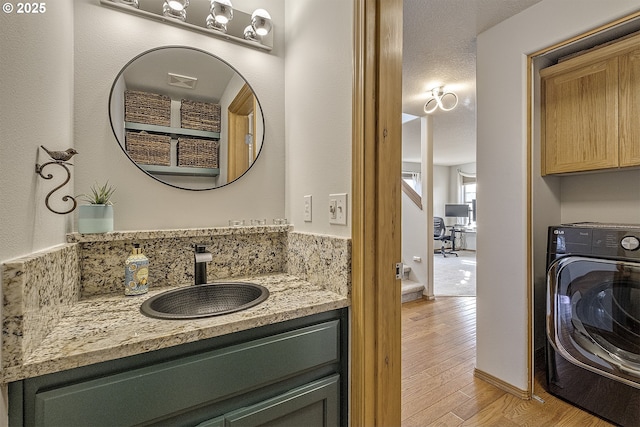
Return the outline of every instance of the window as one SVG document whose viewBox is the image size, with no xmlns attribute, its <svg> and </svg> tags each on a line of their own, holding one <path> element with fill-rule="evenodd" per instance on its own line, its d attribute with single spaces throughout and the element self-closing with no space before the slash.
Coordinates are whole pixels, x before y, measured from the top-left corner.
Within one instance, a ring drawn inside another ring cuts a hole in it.
<svg viewBox="0 0 640 427">
<path fill-rule="evenodd" d="M 476 205 L 476 191 L 477 187 L 476 178 L 463 175 L 461 185 L 461 194 L 462 202 L 468 204 L 470 208 L 469 225 L 475 225 L 476 219 L 476 211 L 475 213 Z"/>
</svg>

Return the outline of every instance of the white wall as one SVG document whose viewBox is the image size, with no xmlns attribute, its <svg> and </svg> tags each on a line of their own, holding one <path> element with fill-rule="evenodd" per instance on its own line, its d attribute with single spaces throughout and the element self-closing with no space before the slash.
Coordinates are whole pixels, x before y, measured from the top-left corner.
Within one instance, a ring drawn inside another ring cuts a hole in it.
<svg viewBox="0 0 640 427">
<path fill-rule="evenodd" d="M 47 181 L 34 174 L 35 163 L 43 164 L 51 159 L 38 146 L 43 145 L 50 149 L 63 150 L 74 146 L 72 117 L 73 101 L 73 34 L 72 29 L 73 15 L 72 0 L 49 4 L 46 14 L 29 16 L 4 13 L 0 14 L 0 44 L 2 55 L 0 62 L 0 73 L 2 80 L 0 87 L 0 138 L 2 142 L 0 146 L 0 216 L 2 220 L 0 231 L 0 259 L 12 258 L 64 242 L 68 217 L 55 214 L 46 209 L 44 199 L 48 192 L 63 181 L 67 174 L 58 166 L 49 166 L 42 172 L 55 175 L 55 180 Z M 51 198 L 60 210 L 69 209 L 71 205 L 61 204 L 61 196 L 68 194 L 74 195 L 72 186 L 68 184 L 65 188 L 54 194 Z"/>
<path fill-rule="evenodd" d="M 444 204 L 449 203 L 450 187 L 451 187 L 450 178 L 449 167 L 445 166 L 433 165 L 433 216 L 438 216 L 444 218 Z"/>
<path fill-rule="evenodd" d="M 402 158 L 403 162 L 420 163 L 422 156 L 422 145 L 420 140 L 422 120 L 417 117 L 407 121 L 402 124 Z"/>
<path fill-rule="evenodd" d="M 429 146 L 431 142 L 422 138 L 430 139 L 431 135 L 427 136 L 427 122 L 426 118 L 420 118 L 403 123 L 402 128 L 403 163 L 402 167 L 403 171 L 420 173 L 421 179 L 417 186 L 421 191 L 417 193 L 421 196 L 421 203 L 418 207 L 405 192 L 401 191 L 402 257 L 402 262 L 411 268 L 409 279 L 425 286 L 425 293 L 429 295 L 429 284 L 431 280 L 429 270 L 431 260 L 428 254 L 428 223 L 430 212 L 430 207 L 428 201 L 431 192 L 429 188 L 423 189 L 423 185 L 431 180 L 428 176 L 431 165 L 423 166 L 423 159 L 428 157 Z M 414 257 L 418 257 L 421 261 L 414 261 Z"/>
<path fill-rule="evenodd" d="M 103 6 L 97 0 L 78 0 L 74 2 L 75 62 L 75 137 L 78 153 L 75 168 L 75 185 L 77 193 L 86 192 L 91 184 L 108 180 L 118 188 L 115 194 L 115 230 L 183 228 L 227 225 L 229 219 L 250 219 L 265 218 L 269 221 L 284 216 L 284 185 L 285 173 L 284 150 L 284 3 L 278 0 L 245 0 L 238 7 L 247 13 L 260 6 L 270 11 L 274 24 L 274 49 L 270 52 L 253 49 L 202 34 L 125 13 Z M 135 56 L 149 49 L 166 45 L 184 45 L 202 49 L 224 59 L 240 72 L 252 86 L 261 104 L 266 124 L 264 148 L 255 164 L 249 172 L 231 185 L 209 191 L 184 191 L 165 185 L 147 176 L 131 163 L 119 146 L 110 128 L 108 113 L 109 92 L 114 79 L 122 67 Z"/>
<path fill-rule="evenodd" d="M 630 13 L 640 7 L 640 0 L 614 0 L 605 2 L 598 0 L 571 1 L 544 0 L 532 7 L 479 35 L 477 43 L 478 144 L 477 149 L 477 164 L 479 180 L 478 196 L 477 337 L 477 368 L 522 390 L 527 390 L 527 311 L 528 307 L 527 282 L 527 178 L 526 55 L 544 48 Z M 496 239 L 497 235 L 509 237 Z"/>
<path fill-rule="evenodd" d="M 56 166 L 48 166 L 43 172 L 56 175 L 54 180 L 46 181 L 34 173 L 35 164 L 49 162 L 48 156 L 38 147 L 42 144 L 50 149 L 63 150 L 74 146 L 72 116 L 73 98 L 73 9 L 72 0 L 47 2 L 46 14 L 29 16 L 5 13 L 0 13 L 0 73 L 2 81 L 0 85 L 0 216 L 0 263 L 4 261 L 62 243 L 69 225 L 69 217 L 55 214 L 46 209 L 44 201 L 46 194 L 63 181 L 64 170 Z M 72 182 L 52 196 L 52 205 L 61 210 L 71 208 L 60 200 L 63 195 L 73 194 Z M 3 386 L 0 404 L 0 426 L 7 425 L 7 389 Z"/>
<path fill-rule="evenodd" d="M 285 82 L 286 98 L 286 215 L 299 231 L 351 237 L 351 159 L 352 57 L 353 9 L 342 0 L 286 0 L 286 41 Z M 328 206 L 330 193 L 348 193 L 349 197 L 347 217 L 348 226 L 330 225 L 328 221 Z M 304 195 L 312 195 L 312 222 L 304 222 Z"/>
<path fill-rule="evenodd" d="M 562 177 L 560 183 L 561 217 L 562 223 L 589 221 L 616 223 L 640 223 L 640 170 L 625 170 L 627 171 L 610 172 Z"/>
<path fill-rule="evenodd" d="M 431 261 L 428 255 L 427 244 L 427 214 L 425 210 L 421 209 L 402 191 L 402 262 L 407 266 L 411 267 L 409 279 L 427 286 L 429 280 L 428 275 L 428 266 Z M 422 261 L 418 262 L 413 260 L 414 256 L 420 257 Z"/>
</svg>

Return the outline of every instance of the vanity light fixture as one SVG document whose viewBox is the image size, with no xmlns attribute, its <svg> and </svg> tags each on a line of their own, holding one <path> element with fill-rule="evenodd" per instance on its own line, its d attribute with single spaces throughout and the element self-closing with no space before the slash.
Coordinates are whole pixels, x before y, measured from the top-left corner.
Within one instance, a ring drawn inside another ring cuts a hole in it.
<svg viewBox="0 0 640 427">
<path fill-rule="evenodd" d="M 186 9 L 189 4 L 189 0 L 165 0 L 163 7 L 163 16 L 172 18 L 177 19 L 182 21 L 186 21 Z"/>
<path fill-rule="evenodd" d="M 120 3 L 131 6 L 135 8 L 139 8 L 139 1 L 137 0 L 113 0 L 115 1 L 119 3 Z"/>
<path fill-rule="evenodd" d="M 244 36 L 245 40 L 255 41 L 259 41 L 258 35 L 257 34 L 252 25 L 248 25 L 244 30 Z"/>
<path fill-rule="evenodd" d="M 255 31 L 257 35 L 261 36 L 266 36 L 270 32 L 272 28 L 271 17 L 267 11 L 263 9 L 256 9 L 253 13 L 251 17 L 251 25 Z M 245 32 L 246 35 L 246 29 Z"/>
<path fill-rule="evenodd" d="M 270 14 L 264 9 L 257 9 L 251 14 L 233 8 L 231 0 L 200 0 L 204 5 L 195 4 L 190 10 L 188 18 L 186 9 L 189 5 L 189 0 L 100 0 L 101 4 L 120 11 L 140 16 L 167 24 L 202 33 L 228 41 L 238 43 L 250 47 L 268 51 L 272 50 L 274 41 L 272 20 Z M 245 31 L 247 26 L 251 26 L 251 31 Z"/>
<path fill-rule="evenodd" d="M 226 24 L 233 19 L 233 9 L 232 4 L 230 0 L 211 0 L 210 7 L 210 13 L 214 20 L 221 24 Z"/>
<path fill-rule="evenodd" d="M 440 86 L 432 89 L 430 98 L 425 104 L 424 109 L 425 113 L 430 114 L 434 112 L 439 108 L 444 111 L 451 111 L 456 107 L 458 102 L 458 98 L 456 94 L 452 92 L 444 92 L 444 87 Z"/>
</svg>

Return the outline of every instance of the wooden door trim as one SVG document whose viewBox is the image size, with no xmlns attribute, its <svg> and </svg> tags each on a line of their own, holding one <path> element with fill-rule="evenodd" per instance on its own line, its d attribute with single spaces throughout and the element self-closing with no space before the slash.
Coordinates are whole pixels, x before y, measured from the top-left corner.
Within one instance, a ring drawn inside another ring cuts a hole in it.
<svg viewBox="0 0 640 427">
<path fill-rule="evenodd" d="M 401 260 L 400 212 L 401 192 L 401 122 L 402 0 L 355 0 L 354 20 L 354 42 L 352 196 L 352 275 L 351 426 L 384 426 L 401 425 L 401 354 L 400 283 L 395 277 L 394 263 Z"/>
<path fill-rule="evenodd" d="M 251 125 L 255 136 L 256 130 L 256 99 L 251 88 L 245 83 L 228 107 L 227 122 L 228 135 L 227 154 L 227 182 L 231 182 L 243 174 L 247 170 L 250 165 L 240 172 L 237 169 L 237 156 L 242 154 L 238 154 L 237 144 L 238 132 L 238 128 L 245 129 L 247 125 L 245 123 L 248 115 L 254 112 Z M 252 143 L 253 149 L 253 160 L 256 156 L 256 140 L 254 136 Z M 244 141 L 244 135 L 240 136 Z"/>
</svg>

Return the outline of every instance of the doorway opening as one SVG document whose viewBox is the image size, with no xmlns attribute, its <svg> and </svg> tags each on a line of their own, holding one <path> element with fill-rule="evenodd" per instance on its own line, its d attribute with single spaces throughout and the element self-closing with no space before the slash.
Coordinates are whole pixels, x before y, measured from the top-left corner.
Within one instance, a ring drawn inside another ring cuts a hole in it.
<svg viewBox="0 0 640 427">
<path fill-rule="evenodd" d="M 419 117 L 403 114 L 402 189 L 403 260 L 405 271 L 402 287 L 403 303 L 424 296 L 430 298 L 441 296 L 475 296 L 476 244 L 476 162 L 450 164 L 434 161 L 434 146 L 440 142 L 434 137 L 434 130 L 438 125 L 438 119 L 430 116 Z M 470 157 L 467 152 L 461 159 Z M 475 147 L 471 153 L 475 158 Z"/>
</svg>

